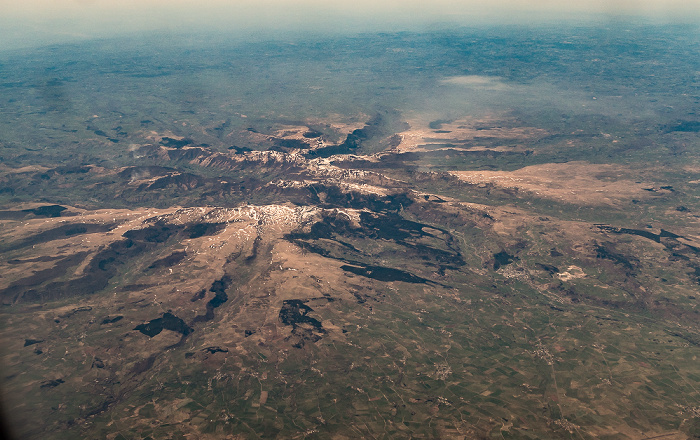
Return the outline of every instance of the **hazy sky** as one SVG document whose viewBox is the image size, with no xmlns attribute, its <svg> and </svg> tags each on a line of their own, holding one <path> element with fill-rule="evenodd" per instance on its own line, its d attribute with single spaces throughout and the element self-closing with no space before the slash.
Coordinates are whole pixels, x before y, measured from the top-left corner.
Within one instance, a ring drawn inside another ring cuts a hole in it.
<svg viewBox="0 0 700 440">
<path fill-rule="evenodd" d="M 0 0 L 0 49 L 31 46 L 49 43 L 136 32 L 197 30 L 209 28 L 225 29 L 238 34 L 266 32 L 270 30 L 313 31 L 342 31 L 428 27 L 436 23 L 465 25 L 496 22 L 515 23 L 531 23 L 543 20 L 575 19 L 590 13 L 610 16 L 631 15 L 664 22 L 690 21 L 700 23 L 700 0 L 388 0 L 93 0 Z"/>
</svg>

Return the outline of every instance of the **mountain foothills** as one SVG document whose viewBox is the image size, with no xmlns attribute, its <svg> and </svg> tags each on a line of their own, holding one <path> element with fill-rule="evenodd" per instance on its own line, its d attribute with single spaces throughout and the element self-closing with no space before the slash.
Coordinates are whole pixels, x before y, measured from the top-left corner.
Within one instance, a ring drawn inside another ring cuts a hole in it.
<svg viewBox="0 0 700 440">
<path fill-rule="evenodd" d="M 700 439 L 700 146 L 698 33 L 690 28 L 639 27 L 625 29 L 513 29 L 369 35 L 320 41 L 268 42 L 214 48 L 187 40 L 176 48 L 130 41 L 126 48 L 110 40 L 3 55 L 0 61 L 0 216 L 1 384 L 4 418 L 18 439 L 415 438 Z"/>
</svg>

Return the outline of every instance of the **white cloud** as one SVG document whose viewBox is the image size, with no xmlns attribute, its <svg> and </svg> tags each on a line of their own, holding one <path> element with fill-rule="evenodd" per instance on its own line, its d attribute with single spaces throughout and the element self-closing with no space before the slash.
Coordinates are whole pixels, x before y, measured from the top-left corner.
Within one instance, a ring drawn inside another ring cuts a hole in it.
<svg viewBox="0 0 700 440">
<path fill-rule="evenodd" d="M 498 77 L 475 75 L 468 75 L 464 76 L 454 76 L 445 78 L 439 81 L 442 85 L 450 85 L 464 87 L 473 89 L 490 90 L 504 90 L 511 87 L 506 84 Z"/>
</svg>

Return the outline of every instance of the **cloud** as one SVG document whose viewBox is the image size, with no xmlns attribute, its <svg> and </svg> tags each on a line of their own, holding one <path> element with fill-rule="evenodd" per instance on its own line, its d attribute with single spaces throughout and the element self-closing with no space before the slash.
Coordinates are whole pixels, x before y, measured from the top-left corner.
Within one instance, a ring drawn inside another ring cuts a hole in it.
<svg viewBox="0 0 700 440">
<path fill-rule="evenodd" d="M 454 76 L 445 78 L 439 81 L 439 84 L 459 86 L 473 89 L 488 90 L 505 90 L 510 88 L 510 86 L 506 84 L 498 77 L 475 75 L 468 75 L 464 76 Z"/>
</svg>

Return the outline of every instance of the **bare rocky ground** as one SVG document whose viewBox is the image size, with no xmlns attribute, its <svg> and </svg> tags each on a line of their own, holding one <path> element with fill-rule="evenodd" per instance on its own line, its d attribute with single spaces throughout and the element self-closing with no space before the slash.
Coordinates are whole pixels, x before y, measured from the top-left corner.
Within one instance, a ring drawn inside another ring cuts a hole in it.
<svg viewBox="0 0 700 440">
<path fill-rule="evenodd" d="M 423 172 L 419 180 L 375 167 L 403 153 L 401 145 L 381 154 L 313 158 L 313 151 L 329 147 L 318 137 L 313 148 L 266 152 L 212 152 L 203 147 L 147 145 L 134 151 L 159 158 L 165 166 L 85 169 L 94 186 L 120 177 L 113 190 L 132 197 L 167 191 L 194 192 L 203 186 L 223 194 L 233 191 L 226 179 L 174 169 L 184 161 L 203 170 L 283 170 L 256 191 L 286 195 L 297 203 L 116 209 L 27 204 L 3 211 L 0 292 L 3 302 L 3 353 L 5 401 L 21 423 L 16 426 L 23 437 L 188 438 L 320 437 L 324 438 L 409 437 L 472 438 L 497 433 L 526 436 L 639 438 L 652 435 L 683 439 L 696 420 L 697 294 L 700 245 L 693 208 L 667 210 L 670 221 L 635 228 L 619 223 L 598 223 L 574 210 L 578 206 L 620 213 L 639 203 L 653 203 L 673 197 L 678 190 L 647 177 L 638 180 L 629 166 L 575 162 L 534 165 L 511 171 Z M 72 186 L 71 175 L 36 167 L 3 170 L 6 179 L 45 173 Z M 279 130 L 284 139 L 302 140 L 308 126 Z M 568 213 L 559 216 L 540 201 L 566 204 Z M 515 130 L 524 142 L 538 130 Z M 492 203 L 480 194 L 490 192 Z"/>
</svg>

